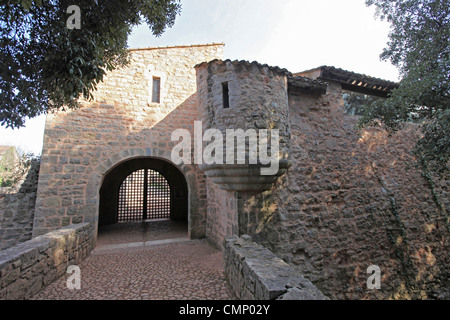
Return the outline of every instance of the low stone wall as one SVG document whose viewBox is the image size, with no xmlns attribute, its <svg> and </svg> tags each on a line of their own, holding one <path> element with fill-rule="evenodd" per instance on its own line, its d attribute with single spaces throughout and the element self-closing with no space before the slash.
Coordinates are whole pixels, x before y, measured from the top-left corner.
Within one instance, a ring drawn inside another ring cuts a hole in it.
<svg viewBox="0 0 450 320">
<path fill-rule="evenodd" d="M 35 238 L 0 252 L 0 299 L 14 300 L 23 299 L 28 299 L 52 282 L 66 273 L 68 266 L 78 264 L 91 254 L 94 245 L 92 234 L 92 226 L 87 223 L 82 224 L 71 225 Z"/>
<path fill-rule="evenodd" d="M 247 236 L 224 240 L 224 251 L 225 275 L 236 296 L 240 299 L 245 300 L 327 300 L 328 298 L 322 294 L 320 290 L 293 268 L 277 257 L 268 249 L 254 242 Z"/>
</svg>

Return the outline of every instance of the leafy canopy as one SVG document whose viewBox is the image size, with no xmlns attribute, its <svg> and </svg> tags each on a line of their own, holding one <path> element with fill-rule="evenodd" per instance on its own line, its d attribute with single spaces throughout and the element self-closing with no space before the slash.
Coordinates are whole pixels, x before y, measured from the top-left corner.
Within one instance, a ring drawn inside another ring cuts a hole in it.
<svg viewBox="0 0 450 320">
<path fill-rule="evenodd" d="M 92 92 L 103 78 L 106 72 L 127 64 L 127 39 L 133 27 L 145 21 L 154 35 L 159 36 L 164 32 L 165 28 L 173 26 L 176 16 L 181 12 L 180 0 L 76 0 L 52 0 L 48 1 L 36 0 L 0 0 L 0 122 L 3 126 L 15 128 L 23 126 L 26 119 L 45 113 L 60 109 L 77 107 L 77 99 L 82 96 L 87 99 L 92 98 Z M 67 13 L 68 7 L 75 4 L 81 9 L 81 29 L 68 29 L 66 23 L 72 12 Z"/>
<path fill-rule="evenodd" d="M 448 172 L 448 164 L 450 152 L 450 0 L 366 0 L 366 5 L 375 5 L 380 18 L 386 20 L 391 23 L 389 42 L 380 57 L 384 60 L 388 60 L 399 69 L 402 78 L 399 88 L 393 91 L 390 97 L 385 100 L 381 99 L 366 109 L 360 122 L 361 126 L 370 125 L 379 120 L 391 131 L 399 130 L 406 121 L 413 121 L 421 123 L 423 135 L 423 139 L 418 142 L 415 151 L 420 157 L 430 163 L 430 168 L 441 175 Z"/>
</svg>

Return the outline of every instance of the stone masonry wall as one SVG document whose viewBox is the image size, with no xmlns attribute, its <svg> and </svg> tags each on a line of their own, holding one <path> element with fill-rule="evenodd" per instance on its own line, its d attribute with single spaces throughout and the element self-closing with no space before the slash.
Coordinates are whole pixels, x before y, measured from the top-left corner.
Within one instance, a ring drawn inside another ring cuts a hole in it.
<svg viewBox="0 0 450 320">
<path fill-rule="evenodd" d="M 328 296 L 333 299 L 437 298 L 449 288 L 449 273 L 450 265 L 448 212 L 450 207 L 450 181 L 434 181 L 433 185 L 425 178 L 410 151 L 418 137 L 418 128 L 412 125 L 390 137 L 382 128 L 373 128 L 357 133 L 355 129 L 357 117 L 344 115 L 341 89 L 338 85 L 330 84 L 327 95 L 319 97 L 304 95 L 290 95 L 291 160 L 292 165 L 287 174 L 277 182 L 273 189 L 256 197 L 253 203 L 246 203 L 247 207 L 268 205 L 272 206 L 267 221 L 253 238 L 270 248 L 285 261 L 296 267 Z M 381 290 L 368 290 L 366 283 L 368 278 L 367 267 L 377 265 L 381 270 Z M 263 217 L 262 208 L 259 215 Z"/>
<path fill-rule="evenodd" d="M 227 142 L 223 144 L 223 156 L 219 159 L 215 158 L 215 163 L 203 163 L 200 167 L 206 174 L 224 190 L 242 191 L 253 190 L 260 191 L 272 183 L 277 173 L 277 168 L 274 168 L 275 173 L 268 175 L 260 175 L 260 168 L 267 165 L 261 163 L 261 159 L 265 152 L 271 153 L 272 142 L 271 137 L 273 130 L 278 130 L 279 136 L 278 143 L 279 151 L 273 155 L 279 163 L 278 167 L 280 171 L 285 168 L 289 151 L 288 111 L 286 70 L 245 61 L 216 60 L 209 63 L 203 63 L 197 66 L 198 107 L 203 123 L 203 130 L 214 129 L 220 132 L 223 139 L 227 138 Z M 263 137 L 261 129 L 268 135 L 265 141 L 268 150 L 262 148 L 255 150 L 255 143 L 249 144 L 245 142 L 238 146 L 239 140 L 229 141 L 229 132 L 241 132 L 243 136 L 249 133 L 246 139 L 253 134 L 255 139 L 259 140 Z M 229 107 L 224 107 L 224 96 L 228 96 Z M 244 163 L 238 163 L 237 158 L 245 159 Z M 205 150 L 209 143 L 205 142 L 204 146 Z M 230 142 L 233 148 L 227 146 Z"/>
<path fill-rule="evenodd" d="M 37 189 L 40 161 L 33 160 L 27 172 L 18 184 L 12 187 L 4 188 L 0 188 L 0 250 L 2 250 L 31 239 L 32 235 Z"/>
<path fill-rule="evenodd" d="M 316 287 L 299 272 L 276 256 L 268 249 L 252 241 L 249 236 L 244 235 L 242 238 L 233 237 L 224 241 L 224 262 L 225 276 L 234 293 L 239 299 L 248 300 L 326 300 L 328 298 L 322 294 L 318 288 Z"/>
<path fill-rule="evenodd" d="M 223 240 L 234 235 L 239 235 L 238 228 L 238 195 L 236 191 L 221 190 L 218 185 L 213 182 L 208 178 L 206 182 L 207 190 L 207 219 L 206 238 L 210 241 L 218 248 L 222 248 Z"/>
<path fill-rule="evenodd" d="M 189 231 L 191 238 L 208 236 L 219 248 L 222 240 L 231 235 L 251 234 L 253 240 L 265 246 L 304 275 L 326 295 L 333 299 L 434 298 L 450 285 L 448 271 L 450 266 L 448 213 L 450 205 L 450 182 L 426 179 L 416 160 L 409 152 L 420 134 L 413 124 L 391 137 L 381 128 L 372 128 L 359 133 L 354 129 L 358 118 L 344 115 L 342 92 L 337 84 L 330 83 L 327 95 L 290 94 L 286 103 L 288 85 L 283 71 L 252 63 L 221 61 L 208 66 L 202 62 L 223 58 L 223 45 L 211 45 L 131 50 L 131 66 L 109 73 L 99 86 L 93 102 L 84 102 L 80 109 L 48 115 L 47 119 L 36 204 L 33 237 L 72 224 L 90 222 L 95 233 L 98 220 L 99 192 L 104 176 L 113 168 L 127 160 L 152 157 L 171 162 L 171 149 L 179 142 L 171 142 L 171 133 L 178 128 L 188 129 L 193 137 L 194 120 L 203 120 L 204 129 L 210 127 L 219 129 L 280 128 L 283 159 L 290 161 L 291 167 L 269 189 L 261 191 L 225 191 L 195 165 L 178 165 L 189 184 Z M 381 268 L 381 290 L 368 290 L 366 268 L 375 264 Z M 230 108 L 220 111 L 222 83 L 229 81 Z M 153 76 L 161 80 L 161 103 L 151 103 Z M 247 110 L 232 108 L 244 102 Z M 233 182 L 223 186 L 233 188 Z"/>
<path fill-rule="evenodd" d="M 96 226 L 98 221 L 99 191 L 104 175 L 115 166 L 125 161 L 136 158 L 155 157 L 171 162 L 171 149 L 177 142 L 171 142 L 171 132 L 180 128 L 193 130 L 193 122 L 197 120 L 196 75 L 194 67 L 197 63 L 223 57 L 223 44 L 203 45 L 131 50 L 131 66 L 108 73 L 94 95 L 95 101 L 85 102 L 79 110 L 62 111 L 48 116 L 46 124 L 33 236 L 42 234 L 70 224 L 89 222 Z M 206 218 L 206 192 L 203 173 L 192 165 L 179 165 L 179 169 L 183 172 L 188 182 L 190 207 L 189 230 L 191 237 L 201 237 L 205 235 Z M 151 103 L 153 77 L 158 77 L 161 82 L 161 103 Z"/>
<path fill-rule="evenodd" d="M 88 257 L 93 249 L 92 226 L 88 224 L 82 224 L 69 226 L 35 238 L 0 252 L 0 300 L 9 300 L 28 299 L 48 285 L 66 273 L 68 266 L 76 265 Z"/>
<path fill-rule="evenodd" d="M 199 107 L 199 113 L 203 122 L 203 130 L 218 129 L 225 140 L 227 129 L 244 131 L 251 130 L 259 135 L 261 129 L 267 130 L 278 129 L 280 134 L 279 155 L 285 165 L 289 156 L 290 135 L 289 131 L 286 70 L 259 64 L 255 62 L 222 60 L 196 65 Z M 245 202 L 261 192 L 266 185 L 271 185 L 277 176 L 263 176 L 260 172 L 260 163 L 249 165 L 249 148 L 247 144 L 245 152 L 245 164 L 237 164 L 238 149 L 230 150 L 234 156 L 235 163 L 228 163 L 225 158 L 228 151 L 224 142 L 223 155 L 223 165 L 216 163 L 212 165 L 204 164 L 199 167 L 206 172 L 207 180 L 207 237 L 219 247 L 225 238 L 235 235 L 241 235 L 247 233 L 249 223 L 253 226 L 258 223 L 256 218 L 242 209 Z M 223 97 L 223 84 L 227 84 L 229 99 L 229 108 L 224 108 Z M 271 146 L 270 138 L 267 144 Z M 258 160 L 262 156 L 258 153 Z M 203 143 L 205 148 L 208 143 Z"/>
<path fill-rule="evenodd" d="M 280 136 L 280 158 L 287 157 L 289 146 L 289 132 L 287 128 L 288 116 L 286 70 L 244 61 L 221 60 L 197 66 L 197 82 L 199 97 L 199 112 L 203 121 L 204 130 L 211 128 L 220 130 L 224 135 L 227 129 L 235 130 L 240 129 L 245 130 L 252 129 L 257 131 L 261 129 L 278 129 Z M 224 108 L 223 101 L 223 83 L 227 83 L 229 92 L 229 108 Z"/>
</svg>

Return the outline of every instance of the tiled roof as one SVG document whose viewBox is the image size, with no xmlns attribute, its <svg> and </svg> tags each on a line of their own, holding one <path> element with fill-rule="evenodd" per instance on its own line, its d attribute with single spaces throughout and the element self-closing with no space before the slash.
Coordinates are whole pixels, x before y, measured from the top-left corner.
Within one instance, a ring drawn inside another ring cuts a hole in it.
<svg viewBox="0 0 450 320">
<path fill-rule="evenodd" d="M 259 68 L 268 68 L 270 71 L 287 76 L 289 89 L 292 92 L 300 92 L 318 94 L 325 94 L 329 81 L 337 82 L 341 83 L 343 89 L 353 91 L 374 95 L 386 97 L 393 89 L 398 87 L 398 83 L 369 76 L 329 66 L 321 66 L 317 68 L 293 74 L 286 69 L 275 66 L 270 66 L 266 64 L 261 64 L 256 61 L 250 62 L 246 60 L 224 60 L 216 59 L 211 61 L 198 64 L 193 68 L 198 68 L 209 64 L 218 63 L 223 64 L 230 63 L 234 65 L 255 66 Z"/>
<path fill-rule="evenodd" d="M 296 91 L 308 93 L 319 94 L 325 94 L 327 89 L 328 84 L 326 82 L 301 76 L 295 76 L 293 75 L 288 77 L 288 85 L 291 92 Z"/>
<path fill-rule="evenodd" d="M 378 95 L 381 96 L 386 96 L 394 89 L 398 87 L 398 83 L 373 77 L 353 72 L 330 66 L 319 66 L 321 67 L 297 73 L 295 75 L 307 76 L 308 75 L 319 72 L 317 79 L 328 81 L 333 81 L 341 83 L 343 89 L 360 92 Z"/>
<path fill-rule="evenodd" d="M 225 60 L 216 59 L 208 62 L 203 62 L 197 65 L 193 68 L 198 68 L 209 64 L 216 63 L 222 63 L 220 64 L 230 63 L 234 65 L 255 66 L 259 68 L 268 68 L 270 71 L 287 76 L 289 89 L 292 91 L 308 93 L 321 94 L 327 93 L 326 92 L 327 83 L 320 80 L 312 79 L 306 77 L 300 76 L 293 76 L 291 72 L 286 69 L 275 66 L 270 66 L 266 64 L 262 64 L 255 61 L 251 62 L 244 60 L 235 60 L 233 61 L 229 59 Z"/>
</svg>

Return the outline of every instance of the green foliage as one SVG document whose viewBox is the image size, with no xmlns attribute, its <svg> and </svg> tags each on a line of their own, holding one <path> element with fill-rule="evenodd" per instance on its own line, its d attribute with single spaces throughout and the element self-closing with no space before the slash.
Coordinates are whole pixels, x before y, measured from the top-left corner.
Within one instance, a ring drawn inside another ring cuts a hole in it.
<svg viewBox="0 0 450 320">
<path fill-rule="evenodd" d="M 355 92 L 348 91 L 344 91 L 343 94 L 344 106 L 345 114 L 350 115 L 355 115 L 360 116 L 364 114 L 364 110 L 370 107 L 373 103 L 380 98 L 373 96 Z"/>
<path fill-rule="evenodd" d="M 19 157 L 14 147 L 8 147 L 8 149 L 2 154 L 4 155 L 0 155 L 0 174 L 6 172 L 10 172 L 15 167 L 19 160 Z"/>
<path fill-rule="evenodd" d="M 420 123 L 424 137 L 416 146 L 416 153 L 421 153 L 430 164 L 430 168 L 441 175 L 445 175 L 449 170 L 448 163 L 450 151 L 450 117 L 449 113 L 450 99 L 450 0 L 366 0 L 367 5 L 376 5 L 380 19 L 385 19 L 391 23 L 390 40 L 381 55 L 381 59 L 388 60 L 398 67 L 402 78 L 399 88 L 394 90 L 388 99 L 378 101 L 367 108 L 360 120 L 360 126 L 370 125 L 379 120 L 391 131 L 399 130 L 405 121 L 414 121 Z"/>
<path fill-rule="evenodd" d="M 27 154 L 20 156 L 17 154 L 14 147 L 12 147 L 6 151 L 0 159 L 0 187 L 12 187 L 16 186 L 21 179 L 27 174 L 34 162 L 39 162 L 41 157 L 37 157 L 32 154 Z"/>
<path fill-rule="evenodd" d="M 107 71 L 127 64 L 127 39 L 133 27 L 145 21 L 154 35 L 161 35 L 167 27 L 171 27 L 181 9 L 180 0 L 79 0 L 75 2 L 70 0 L 0 0 L 0 121 L 2 125 L 15 128 L 23 126 L 25 119 L 62 108 L 77 108 L 77 99 L 82 96 L 87 99 L 92 98 L 92 93 Z M 68 29 L 66 23 L 71 14 L 67 12 L 67 8 L 75 3 L 81 10 L 81 29 Z"/>
<path fill-rule="evenodd" d="M 449 170 L 448 166 L 450 154 L 450 139 L 449 135 L 450 131 L 450 109 L 442 110 L 437 111 L 433 119 L 423 125 L 424 136 L 418 143 L 415 151 L 419 156 L 422 155 L 425 160 L 430 164 L 430 170 L 442 176 L 444 176 Z"/>
</svg>

